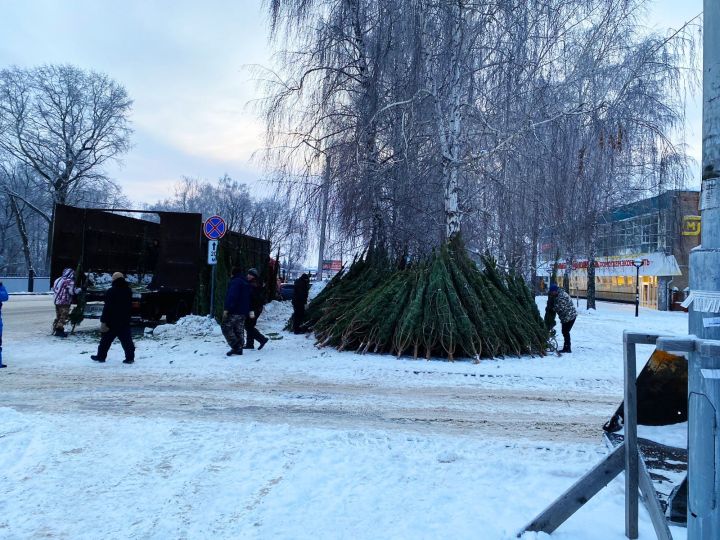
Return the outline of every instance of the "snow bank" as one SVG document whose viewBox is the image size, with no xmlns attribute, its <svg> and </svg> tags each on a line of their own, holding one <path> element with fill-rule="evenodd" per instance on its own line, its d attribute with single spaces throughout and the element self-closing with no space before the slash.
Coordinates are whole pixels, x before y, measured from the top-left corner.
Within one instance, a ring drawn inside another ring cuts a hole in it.
<svg viewBox="0 0 720 540">
<path fill-rule="evenodd" d="M 174 338 L 180 338 L 188 336 L 198 337 L 222 335 L 220 326 L 215 320 L 207 316 L 189 315 L 178 320 L 176 324 L 168 324 L 157 326 L 152 332 L 153 337 Z"/>
<path fill-rule="evenodd" d="M 284 325 L 292 314 L 292 306 L 290 302 L 284 301 L 273 301 L 266 305 L 259 320 L 259 324 L 266 323 L 281 323 Z"/>
</svg>

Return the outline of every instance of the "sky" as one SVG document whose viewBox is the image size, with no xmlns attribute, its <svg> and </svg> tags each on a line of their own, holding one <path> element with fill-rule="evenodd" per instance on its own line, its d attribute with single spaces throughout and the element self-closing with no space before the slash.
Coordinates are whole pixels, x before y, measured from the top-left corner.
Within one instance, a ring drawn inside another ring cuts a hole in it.
<svg viewBox="0 0 720 540">
<path fill-rule="evenodd" d="M 134 103 L 131 119 L 134 131 L 132 148 L 121 164 L 108 167 L 107 172 L 118 181 L 127 196 L 135 203 L 153 202 L 172 195 L 172 186 L 184 176 L 215 179 L 227 174 L 250 185 L 255 194 L 264 194 L 270 189 L 262 180 L 263 173 L 259 161 L 252 156 L 263 146 L 263 125 L 253 105 L 262 93 L 257 81 L 257 66 L 272 66 L 273 45 L 269 44 L 266 2 L 262 0 L 0 0 L 0 67 L 15 65 L 26 67 L 49 63 L 68 63 L 106 73 L 125 86 Z M 657 0 L 650 4 L 646 26 L 662 31 L 679 26 L 702 11 L 702 0 Z M 688 127 L 686 134 L 690 154 L 700 161 L 700 99 L 691 95 L 688 104 Z"/>
</svg>

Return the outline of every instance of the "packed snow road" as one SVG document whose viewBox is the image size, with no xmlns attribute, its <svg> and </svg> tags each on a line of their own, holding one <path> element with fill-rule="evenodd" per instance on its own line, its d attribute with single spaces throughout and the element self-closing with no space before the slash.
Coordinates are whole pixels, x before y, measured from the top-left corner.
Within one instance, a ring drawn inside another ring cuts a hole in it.
<svg viewBox="0 0 720 540">
<path fill-rule="evenodd" d="M 14 297 L 5 306 L 5 362 L 11 366 L 0 374 L 0 538 L 121 538 L 513 538 L 517 530 L 605 454 L 599 428 L 622 398 L 622 329 L 672 334 L 685 332 L 685 314 L 642 311 L 640 321 L 632 316 L 632 307 L 603 304 L 597 313 L 581 312 L 574 334 L 573 355 L 463 362 L 419 361 L 314 348 L 312 339 L 281 332 L 290 306 L 271 304 L 258 325 L 277 337 L 263 350 L 228 359 L 218 328 L 199 318 L 138 337 L 136 365 L 123 365 L 120 344 L 115 344 L 105 365 L 91 362 L 97 343 L 96 325 L 86 322 L 67 341 L 50 338 L 48 328 L 53 315 L 49 301 Z M 556 533 L 555 539 L 622 539 L 622 482 L 618 480 Z M 652 537 L 650 522 L 644 513 L 640 538 Z"/>
<path fill-rule="evenodd" d="M 93 321 L 83 322 L 76 337 L 59 344 L 42 334 L 50 316 L 47 297 L 16 297 L 21 301 L 8 304 L 7 319 L 19 316 L 20 325 L 13 324 L 5 341 L 17 335 L 35 338 L 53 351 L 72 349 L 36 366 L 29 362 L 21 369 L 9 369 L 2 383 L 3 393 L 0 404 L 17 410 L 53 413 L 91 413 L 148 417 L 205 418 L 227 421 L 245 420 L 318 427 L 410 430 L 420 432 L 461 432 L 469 436 L 516 437 L 545 440 L 598 441 L 598 428 L 615 408 L 622 393 L 605 378 L 573 380 L 574 388 L 559 392 L 555 382 L 540 375 L 526 377 L 519 373 L 494 373 L 466 363 L 444 364 L 423 361 L 400 361 L 390 377 L 385 369 L 361 378 L 362 369 L 343 381 L 315 369 L 286 371 L 279 363 L 293 357 L 293 348 L 315 354 L 310 340 L 287 335 L 281 340 L 271 342 L 266 350 L 231 359 L 224 358 L 222 337 L 209 341 L 206 336 L 176 340 L 153 341 L 138 339 L 138 365 L 129 370 L 90 363 L 88 354 L 93 351 Z M 216 356 L 209 374 L 190 366 L 192 377 L 181 366 L 188 346 L 207 356 Z M 398 364 L 391 359 L 383 357 L 385 364 Z M 553 356 L 549 361 L 558 363 L 561 359 Z"/>
<path fill-rule="evenodd" d="M 117 372 L 85 373 L 81 370 L 55 371 L 46 372 L 30 370 L 28 378 L 5 377 L 0 404 L 21 411 L 53 413 L 93 413 L 125 416 L 211 419 L 221 421 L 253 421 L 304 426 L 350 429 L 395 429 L 425 433 L 459 432 L 469 436 L 574 441 L 598 441 L 598 428 L 618 403 L 617 396 L 587 395 L 575 392 L 560 394 L 556 392 L 445 386 L 411 388 L 350 383 L 322 383 L 309 379 L 285 379 L 269 384 L 230 376 L 222 381 L 205 378 L 168 377 L 154 373 L 143 373 L 140 381 L 137 373 Z"/>
</svg>

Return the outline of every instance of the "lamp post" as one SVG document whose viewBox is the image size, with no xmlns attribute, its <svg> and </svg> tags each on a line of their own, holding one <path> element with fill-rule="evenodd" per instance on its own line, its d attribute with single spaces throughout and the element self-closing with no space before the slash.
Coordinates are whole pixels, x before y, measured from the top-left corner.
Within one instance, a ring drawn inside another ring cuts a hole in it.
<svg viewBox="0 0 720 540">
<path fill-rule="evenodd" d="M 637 258 L 633 260 L 633 264 L 636 269 L 636 283 L 635 312 L 635 316 L 638 317 L 639 315 L 639 299 L 640 301 L 639 292 L 639 271 L 643 263 L 642 259 Z"/>
</svg>

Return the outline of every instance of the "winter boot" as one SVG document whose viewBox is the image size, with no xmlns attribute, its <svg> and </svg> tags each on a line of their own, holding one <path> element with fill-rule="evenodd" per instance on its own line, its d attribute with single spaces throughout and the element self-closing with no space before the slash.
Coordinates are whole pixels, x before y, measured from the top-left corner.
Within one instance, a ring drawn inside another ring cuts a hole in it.
<svg viewBox="0 0 720 540">
<path fill-rule="evenodd" d="M 133 364 L 134 362 L 134 360 L 132 359 L 127 359 L 123 360 L 123 363 L 126 364 Z"/>
<path fill-rule="evenodd" d="M 101 363 L 103 363 L 107 360 L 96 355 L 91 355 L 91 359 L 94 361 Z"/>
<path fill-rule="evenodd" d="M 572 352 L 570 346 L 564 346 L 562 350 L 559 352 L 564 353 L 570 353 Z"/>
<path fill-rule="evenodd" d="M 67 338 L 67 334 L 64 329 L 56 329 L 53 335 L 57 337 L 63 338 Z"/>
<path fill-rule="evenodd" d="M 260 340 L 260 346 L 259 344 L 258 350 L 262 350 L 269 340 L 270 339 L 266 337 L 265 336 L 261 342 Z"/>
</svg>

